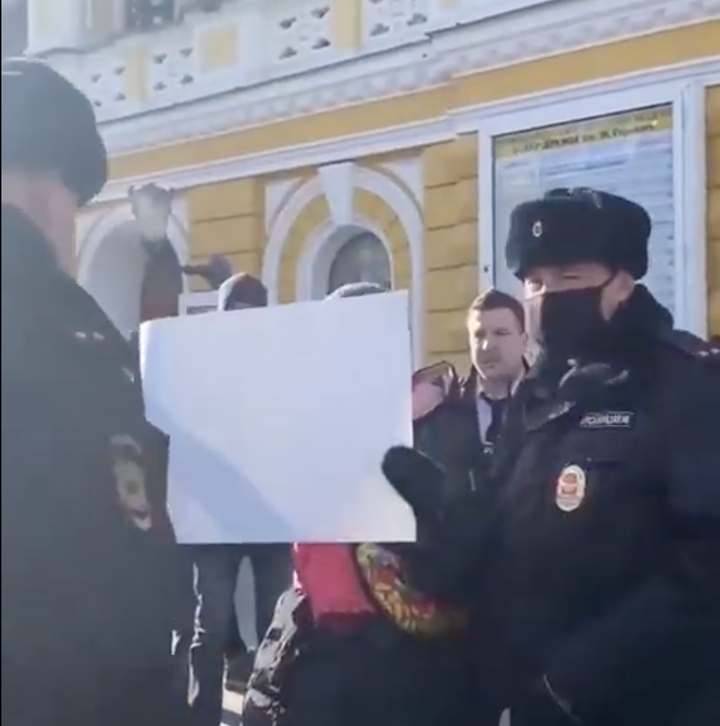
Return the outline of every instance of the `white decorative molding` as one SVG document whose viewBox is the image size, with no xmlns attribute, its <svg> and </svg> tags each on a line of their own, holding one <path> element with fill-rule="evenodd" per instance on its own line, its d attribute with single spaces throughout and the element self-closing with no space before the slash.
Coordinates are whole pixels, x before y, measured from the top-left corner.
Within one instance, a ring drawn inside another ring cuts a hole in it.
<svg viewBox="0 0 720 726">
<path fill-rule="evenodd" d="M 403 94 L 448 81 L 459 76 L 518 63 L 679 26 L 720 18 L 720 0 L 550 0 L 540 1 L 518 0 L 506 3 L 483 3 L 482 13 L 460 15 L 461 21 L 428 28 L 427 32 L 386 48 L 374 50 L 371 46 L 352 58 L 328 56 L 329 62 L 286 75 L 238 82 L 238 74 L 226 73 L 222 82 L 202 84 L 209 89 L 202 102 L 196 97 L 167 95 L 166 104 L 142 115 L 129 116 L 103 124 L 103 132 L 111 154 L 122 154 L 209 135 L 219 134 L 382 97 Z M 462 17 L 474 18 L 464 23 Z"/>
<path fill-rule="evenodd" d="M 207 184 L 261 176 L 340 162 L 351 156 L 356 159 L 387 154 L 448 141 L 456 135 L 454 121 L 449 115 L 426 121 L 307 143 L 283 147 L 257 153 L 150 174 L 110 181 L 95 202 L 102 203 L 126 198 L 130 185 L 151 182 L 176 189 L 184 189 Z"/>
<path fill-rule="evenodd" d="M 128 201 L 109 210 L 101 209 L 82 215 L 77 222 L 76 231 L 77 280 L 82 285 L 87 284 L 93 269 L 93 263 L 101 247 L 110 240 L 114 232 L 122 227 L 137 225 Z M 173 201 L 168 227 L 168 238 L 171 243 L 181 265 L 187 264 L 190 259 L 189 234 L 189 221 L 186 201 L 181 197 L 176 197 Z M 182 284 L 187 292 L 187 281 L 184 276 Z"/>
<path fill-rule="evenodd" d="M 709 298 L 707 262 L 707 158 L 706 85 L 695 81 L 684 86 L 679 98 L 679 106 L 676 110 L 680 118 L 679 142 L 681 146 L 680 156 L 682 163 L 677 180 L 675 192 L 680 195 L 676 200 L 676 207 L 682 210 L 680 233 L 681 248 L 677 254 L 683 258 L 680 279 L 675 282 L 678 287 L 679 309 L 684 317 L 676 322 L 704 337 L 709 334 Z M 715 79 L 714 85 L 720 84 L 720 72 Z"/>
<path fill-rule="evenodd" d="M 390 263 L 391 279 L 395 288 L 395 266 L 391 247 L 384 232 L 374 221 L 359 215 L 355 215 L 351 221 L 343 225 L 336 225 L 333 220 L 325 220 L 309 237 L 309 243 L 304 246 L 298 261 L 296 277 L 297 300 L 312 300 L 323 299 L 328 292 L 328 280 L 331 266 L 343 245 L 362 233 L 371 233 L 382 243 Z"/>
<path fill-rule="evenodd" d="M 379 167 L 394 175 L 403 182 L 414 196 L 418 204 L 422 204 L 424 196 L 424 171 L 422 162 L 419 157 L 412 157 L 393 160 L 381 163 Z"/>
<path fill-rule="evenodd" d="M 340 162 L 319 167 L 318 172 L 323 191 L 328 203 L 332 220 L 338 228 L 352 223 L 353 217 L 353 192 L 355 187 L 354 178 L 357 166 L 352 162 Z"/>
<path fill-rule="evenodd" d="M 28 31 L 27 36 L 28 52 L 33 54 L 61 50 L 78 49 L 87 40 L 86 35 L 84 4 L 83 0 L 66 0 L 62 3 L 48 0 L 27 0 L 26 5 Z"/>
<path fill-rule="evenodd" d="M 315 62 L 318 57 L 334 51 L 333 43 L 332 20 L 334 9 L 331 0 L 294 0 L 294 2 L 274 2 L 266 9 L 269 32 L 266 39 L 266 45 L 270 52 L 269 63 L 280 64 L 289 62 L 306 61 Z"/>
<path fill-rule="evenodd" d="M 705 202 L 706 194 L 704 88 L 716 83 L 720 74 L 716 66 L 706 74 L 694 74 L 671 78 L 654 77 L 651 81 L 629 87 L 624 84 L 597 84 L 592 93 L 589 87 L 577 89 L 575 93 L 565 90 L 528 101 L 514 101 L 496 106 L 492 115 L 476 116 L 475 127 L 479 136 L 479 224 L 480 286 L 486 287 L 498 284 L 502 270 L 495 241 L 494 205 L 484 196 L 494 187 L 493 141 L 497 137 L 544 127 L 667 104 L 672 106 L 673 118 L 674 282 L 676 324 L 702 336 L 707 335 L 707 302 Z"/>
<path fill-rule="evenodd" d="M 500 116 L 506 116 L 510 113 L 529 113 L 536 107 L 564 103 L 591 102 L 594 97 L 607 94 L 631 92 L 648 87 L 658 87 L 668 84 L 677 84 L 696 83 L 704 87 L 709 87 L 720 83 L 720 53 L 714 56 L 664 67 L 650 69 L 547 90 L 487 103 L 479 106 L 456 109 L 449 112 L 456 134 L 465 134 L 474 132 L 482 125 L 496 123 L 495 119 Z"/>
<path fill-rule="evenodd" d="M 102 203 L 126 199 L 129 188 L 152 182 L 178 190 L 204 185 L 255 177 L 341 162 L 351 157 L 355 160 L 416 149 L 452 140 L 459 135 L 473 133 L 496 117 L 513 112 L 529 112 L 537 106 L 553 105 L 563 101 L 576 102 L 596 96 L 677 82 L 695 83 L 705 87 L 720 84 L 720 55 L 711 58 L 574 85 L 466 108 L 451 110 L 444 115 L 419 122 L 297 145 L 293 145 L 253 154 L 169 170 L 165 172 L 115 180 L 108 183 L 96 201 Z"/>
<path fill-rule="evenodd" d="M 364 45 L 370 45 L 376 42 L 392 42 L 398 38 L 405 38 L 424 33 L 431 27 L 432 15 L 432 4 L 430 0 L 361 0 L 362 6 L 362 24 L 361 33 Z"/>
<path fill-rule="evenodd" d="M 424 220 L 415 202 L 402 188 L 381 172 L 357 166 L 353 179 L 354 188 L 364 189 L 377 195 L 393 209 L 404 229 L 408 241 L 411 267 L 411 295 L 413 335 L 413 344 L 417 362 L 422 360 L 424 307 L 425 271 L 423 242 L 424 234 Z M 322 181 L 319 174 L 299 188 L 283 208 L 269 232 L 262 268 L 263 281 L 268 289 L 270 303 L 276 303 L 278 299 L 280 274 L 283 252 L 290 230 L 301 212 L 316 198 L 324 194 Z M 314 268 L 324 245 L 337 226 L 331 219 L 326 222 L 302 251 L 297 270 L 297 286 L 299 299 L 310 299 L 313 294 Z M 372 225 L 367 228 L 382 240 L 383 236 L 374 227 L 372 221 L 355 218 L 353 224 L 359 226 Z"/>
<path fill-rule="evenodd" d="M 284 179 L 266 184 L 265 189 L 265 202 L 264 206 L 265 214 L 265 228 L 268 229 L 293 188 L 302 179 L 296 178 L 291 179 Z"/>
</svg>

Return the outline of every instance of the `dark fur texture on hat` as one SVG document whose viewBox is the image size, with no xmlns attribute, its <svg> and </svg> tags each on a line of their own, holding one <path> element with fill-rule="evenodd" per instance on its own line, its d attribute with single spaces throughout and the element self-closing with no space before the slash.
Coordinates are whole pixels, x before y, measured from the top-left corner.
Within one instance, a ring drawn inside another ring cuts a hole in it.
<svg viewBox="0 0 720 726">
<path fill-rule="evenodd" d="M 267 288 L 259 279 L 248 273 L 242 272 L 234 275 L 223 282 L 218 291 L 218 310 L 229 310 L 242 307 L 265 307 L 268 303 L 268 295 Z"/>
<path fill-rule="evenodd" d="M 506 262 L 509 268 L 518 278 L 523 279 L 532 268 L 543 266 L 557 266 L 588 262 L 602 263 L 613 269 L 625 270 L 637 280 L 645 276 L 648 269 L 648 247 L 652 225 L 649 215 L 643 207 L 623 197 L 589 189 L 558 189 L 547 193 L 543 198 L 523 203 L 511 212 L 510 229 L 506 245 Z"/>
<path fill-rule="evenodd" d="M 327 294 L 326 300 L 366 296 L 367 295 L 388 292 L 382 285 L 369 282 L 357 282 L 346 284 L 338 288 L 328 295 Z"/>
<path fill-rule="evenodd" d="M 98 129 L 93 108 L 88 98 L 70 82 L 44 62 L 23 58 L 2 60 L 2 126 L 2 167 L 57 172 L 68 189 L 75 193 L 81 206 L 99 193 L 107 179 L 107 151 Z"/>
</svg>

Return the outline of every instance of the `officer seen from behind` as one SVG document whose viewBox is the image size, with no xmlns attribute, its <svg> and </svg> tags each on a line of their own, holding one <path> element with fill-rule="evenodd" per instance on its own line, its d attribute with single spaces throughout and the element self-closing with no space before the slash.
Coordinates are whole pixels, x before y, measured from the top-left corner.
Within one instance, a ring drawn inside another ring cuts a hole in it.
<svg viewBox="0 0 720 726">
<path fill-rule="evenodd" d="M 107 175 L 107 157 L 90 102 L 70 83 L 44 63 L 21 59 L 2 61 L 2 721 L 13 726 L 181 726 L 186 708 L 174 687 L 170 646 L 177 551 L 165 507 L 164 440 L 145 420 L 138 373 L 131 347 L 94 301 L 71 277 L 76 212 L 102 189 Z"/>
<path fill-rule="evenodd" d="M 601 191 L 559 189 L 513 210 L 506 252 L 508 266 L 524 284 L 530 329 L 541 346 L 541 356 L 514 397 L 497 446 L 494 475 L 497 495 L 486 520 L 462 535 L 449 526 L 437 537 L 447 551 L 455 545 L 456 584 L 475 605 L 477 677 L 487 723 L 495 726 L 502 711 L 510 707 L 513 726 L 718 726 L 712 696 L 720 687 L 720 357 L 717 348 L 673 327 L 671 316 L 639 281 L 647 272 L 651 221 L 645 209 L 627 200 Z M 416 488 L 435 472 L 428 462 L 410 461 L 408 451 L 393 449 L 385 459 L 386 476 L 408 499 L 408 476 Z"/>
</svg>

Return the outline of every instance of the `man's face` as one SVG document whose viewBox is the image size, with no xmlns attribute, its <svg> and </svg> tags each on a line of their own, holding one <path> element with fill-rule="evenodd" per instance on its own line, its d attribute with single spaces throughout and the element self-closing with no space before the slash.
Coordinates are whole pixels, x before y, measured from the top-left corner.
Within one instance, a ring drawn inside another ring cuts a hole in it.
<svg viewBox="0 0 720 726">
<path fill-rule="evenodd" d="M 527 339 L 515 314 L 509 308 L 499 308 L 481 312 L 473 310 L 468 317 L 468 330 L 472 363 L 482 378 L 494 380 L 513 380 L 522 368 Z"/>
<path fill-rule="evenodd" d="M 619 305 L 629 297 L 634 287 L 634 281 L 627 272 L 614 272 L 603 264 L 588 262 L 564 266 L 540 267 L 530 270 L 524 282 L 526 315 L 529 333 L 535 338 L 539 328 L 541 303 L 544 295 L 551 293 L 603 287 L 600 299 L 600 313 L 604 319 L 609 320 Z"/>
</svg>

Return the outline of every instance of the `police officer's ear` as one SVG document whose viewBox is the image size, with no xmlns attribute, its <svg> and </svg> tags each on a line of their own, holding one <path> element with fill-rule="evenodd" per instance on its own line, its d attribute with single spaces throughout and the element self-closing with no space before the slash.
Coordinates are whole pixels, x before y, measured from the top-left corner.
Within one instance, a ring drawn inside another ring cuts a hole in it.
<svg viewBox="0 0 720 726">
<path fill-rule="evenodd" d="M 613 316 L 618 307 L 622 306 L 632 295 L 635 287 L 635 280 L 631 274 L 624 270 L 619 270 L 614 272 L 611 280 L 604 292 L 602 299 L 602 308 L 605 319 L 608 319 Z"/>
<path fill-rule="evenodd" d="M 629 299 L 632 294 L 635 287 L 635 279 L 628 271 L 620 270 L 616 276 L 617 294 L 621 296 L 623 301 Z"/>
</svg>

